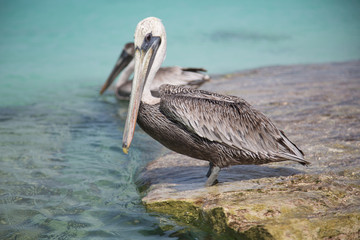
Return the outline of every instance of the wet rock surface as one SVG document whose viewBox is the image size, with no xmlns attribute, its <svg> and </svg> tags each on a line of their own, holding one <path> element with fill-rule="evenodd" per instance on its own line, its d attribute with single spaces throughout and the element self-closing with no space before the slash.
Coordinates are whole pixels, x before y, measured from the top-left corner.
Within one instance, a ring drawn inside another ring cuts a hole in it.
<svg viewBox="0 0 360 240">
<path fill-rule="evenodd" d="M 228 239 L 358 239 L 360 235 L 360 60 L 342 63 L 267 67 L 214 77 L 203 89 L 242 97 L 273 120 L 277 127 L 285 131 L 286 135 L 304 151 L 306 160 L 312 163 L 308 168 L 291 162 L 285 162 L 256 166 L 234 166 L 221 171 L 218 179 L 220 183 L 211 187 L 204 187 L 208 163 L 170 152 L 152 162 L 139 174 L 138 183 L 144 194 L 143 202 L 149 211 L 167 214 L 180 224 L 202 227 L 211 226 L 215 238 L 227 235 Z"/>
</svg>

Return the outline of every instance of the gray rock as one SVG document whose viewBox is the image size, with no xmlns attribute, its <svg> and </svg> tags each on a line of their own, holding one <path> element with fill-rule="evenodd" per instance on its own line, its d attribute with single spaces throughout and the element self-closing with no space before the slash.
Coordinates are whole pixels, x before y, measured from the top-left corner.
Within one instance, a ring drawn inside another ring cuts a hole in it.
<svg viewBox="0 0 360 240">
<path fill-rule="evenodd" d="M 208 163 L 174 153 L 169 153 L 150 163 L 138 177 L 138 182 L 141 189 L 145 189 L 143 201 L 148 210 L 168 214 L 180 224 L 202 226 L 210 224 L 216 234 L 249 239 L 359 239 L 360 235 L 360 60 L 351 62 L 323 64 L 268 67 L 215 77 L 213 81 L 204 86 L 203 89 L 242 97 L 270 117 L 305 154 L 305 158 L 312 163 L 308 168 L 291 162 L 283 162 L 257 166 L 235 166 L 221 170 L 218 185 L 211 187 L 204 187 Z"/>
</svg>

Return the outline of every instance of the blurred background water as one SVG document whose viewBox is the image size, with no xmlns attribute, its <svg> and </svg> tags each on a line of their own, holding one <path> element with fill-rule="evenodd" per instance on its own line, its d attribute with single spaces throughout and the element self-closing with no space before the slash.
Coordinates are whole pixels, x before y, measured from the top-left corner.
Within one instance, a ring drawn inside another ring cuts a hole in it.
<svg viewBox="0 0 360 240">
<path fill-rule="evenodd" d="M 66 239 L 70 238 L 159 239 L 173 238 L 198 239 L 209 238 L 210 233 L 202 229 L 178 226 L 165 216 L 147 213 L 142 205 L 135 181 L 137 171 L 159 154 L 164 149 L 140 130 L 136 132 L 129 156 L 122 155 L 121 140 L 127 102 L 118 103 L 110 94 L 99 98 L 98 92 L 114 64 L 124 44 L 132 40 L 136 24 L 145 17 L 154 16 L 161 18 L 167 30 L 168 42 L 168 52 L 164 65 L 175 65 L 207 68 L 210 74 L 226 73 L 251 68 L 270 65 L 346 61 L 360 58 L 360 1 L 313 0 L 293 1 L 141 1 L 137 0 L 127 1 L 50 1 L 46 0 L 26 1 L 0 1 L 0 239 Z"/>
</svg>

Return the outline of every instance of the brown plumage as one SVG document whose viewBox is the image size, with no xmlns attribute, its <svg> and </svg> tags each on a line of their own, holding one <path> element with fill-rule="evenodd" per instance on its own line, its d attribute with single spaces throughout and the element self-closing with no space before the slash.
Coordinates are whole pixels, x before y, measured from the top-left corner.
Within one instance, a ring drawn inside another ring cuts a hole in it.
<svg viewBox="0 0 360 240">
<path fill-rule="evenodd" d="M 160 103 L 153 105 L 141 104 L 137 122 L 144 131 L 168 148 L 176 152 L 195 158 L 208 161 L 221 168 L 232 165 L 251 164 L 261 164 L 280 161 L 293 160 L 304 165 L 309 163 L 303 159 L 303 153 L 285 136 L 283 132 L 277 129 L 270 119 L 252 107 L 244 100 L 238 97 L 222 95 L 205 91 L 186 88 L 170 85 L 163 85 L 160 89 Z"/>
<path fill-rule="evenodd" d="M 152 96 L 150 92 L 151 82 L 160 66 L 166 51 L 166 39 L 165 30 L 160 20 L 155 18 L 147 18 L 139 23 L 135 35 L 135 43 L 136 47 L 135 62 L 134 90 L 132 91 L 127 119 L 125 126 L 123 141 L 123 149 L 126 153 L 133 136 L 136 120 L 140 127 L 153 138 L 171 150 L 197 159 L 209 161 L 210 165 L 206 186 L 216 184 L 218 174 L 221 168 L 233 165 L 252 164 L 260 164 L 290 160 L 305 165 L 309 164 L 304 158 L 303 152 L 285 136 L 284 132 L 278 129 L 269 118 L 254 108 L 242 98 L 166 84 L 159 87 L 159 99 Z"/>
</svg>

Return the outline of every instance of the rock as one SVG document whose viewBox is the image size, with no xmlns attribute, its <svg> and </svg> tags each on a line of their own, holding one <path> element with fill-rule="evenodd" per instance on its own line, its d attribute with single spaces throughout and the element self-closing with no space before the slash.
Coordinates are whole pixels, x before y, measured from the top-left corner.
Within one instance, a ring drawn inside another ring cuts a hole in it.
<svg viewBox="0 0 360 240">
<path fill-rule="evenodd" d="M 186 226 L 195 226 L 204 229 L 210 226 L 215 238 L 242 239 L 359 239 L 360 235 L 360 61 L 325 64 L 268 67 L 220 76 L 203 87 L 207 90 L 240 96 L 267 115 L 304 151 L 306 159 L 312 163 L 308 168 L 291 162 L 285 162 L 256 166 L 235 166 L 221 170 L 218 185 L 204 188 L 208 163 L 174 153 L 169 153 L 150 163 L 138 177 L 138 184 L 144 193 L 143 202 L 148 210 L 169 215 L 177 222 Z"/>
</svg>

